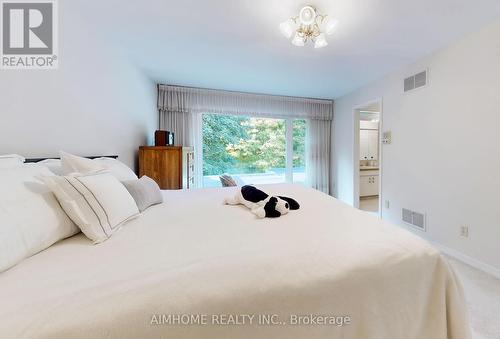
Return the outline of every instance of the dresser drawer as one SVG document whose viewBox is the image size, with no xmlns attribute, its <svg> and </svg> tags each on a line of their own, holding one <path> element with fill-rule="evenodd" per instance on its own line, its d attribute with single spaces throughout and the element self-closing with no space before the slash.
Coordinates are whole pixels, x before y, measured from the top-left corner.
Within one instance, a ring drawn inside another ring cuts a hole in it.
<svg viewBox="0 0 500 339">
<path fill-rule="evenodd" d="M 360 170 L 360 176 L 378 176 L 379 174 L 379 170 Z"/>
</svg>

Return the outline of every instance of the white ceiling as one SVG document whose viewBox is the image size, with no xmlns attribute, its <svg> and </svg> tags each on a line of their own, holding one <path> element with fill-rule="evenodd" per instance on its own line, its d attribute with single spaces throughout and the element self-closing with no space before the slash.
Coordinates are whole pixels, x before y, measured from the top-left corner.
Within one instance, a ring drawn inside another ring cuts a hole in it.
<svg viewBox="0 0 500 339">
<path fill-rule="evenodd" d="M 316 50 L 309 45 L 298 49 L 281 35 L 278 28 L 280 22 L 295 14 L 304 2 L 289 0 L 183 0 L 179 1 L 159 0 L 103 0 L 99 1 L 80 0 L 73 2 L 61 2 L 66 10 L 75 10 L 124 55 L 140 67 L 155 81 L 163 83 L 263 93 L 312 97 L 336 98 L 353 90 L 458 39 L 464 35 L 500 18 L 500 0 L 312 0 L 308 3 L 317 7 L 319 11 L 336 17 L 340 22 L 336 34 L 327 38 L 330 46 Z"/>
</svg>

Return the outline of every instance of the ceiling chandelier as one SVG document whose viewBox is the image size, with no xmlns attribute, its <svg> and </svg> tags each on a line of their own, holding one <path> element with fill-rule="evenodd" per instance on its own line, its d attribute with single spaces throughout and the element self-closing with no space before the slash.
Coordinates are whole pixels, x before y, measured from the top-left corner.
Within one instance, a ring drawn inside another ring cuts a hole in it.
<svg viewBox="0 0 500 339">
<path fill-rule="evenodd" d="M 307 41 L 314 42 L 314 48 L 321 48 L 329 45 L 326 39 L 326 35 L 333 34 L 337 25 L 338 21 L 325 15 L 317 13 L 317 10 L 312 6 L 307 5 L 301 8 L 299 15 L 291 18 L 280 24 L 279 29 L 285 37 L 289 39 L 293 36 L 292 43 L 296 46 L 304 46 Z"/>
</svg>

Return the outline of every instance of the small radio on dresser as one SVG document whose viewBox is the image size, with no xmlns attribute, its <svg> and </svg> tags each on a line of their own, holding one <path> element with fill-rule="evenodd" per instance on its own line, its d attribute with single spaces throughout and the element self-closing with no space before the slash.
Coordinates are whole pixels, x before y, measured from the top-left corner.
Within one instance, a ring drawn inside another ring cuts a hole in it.
<svg viewBox="0 0 500 339">
<path fill-rule="evenodd" d="M 156 130 L 155 133 L 155 146 L 170 146 L 174 145 L 174 133 L 169 131 L 160 130 Z"/>
</svg>

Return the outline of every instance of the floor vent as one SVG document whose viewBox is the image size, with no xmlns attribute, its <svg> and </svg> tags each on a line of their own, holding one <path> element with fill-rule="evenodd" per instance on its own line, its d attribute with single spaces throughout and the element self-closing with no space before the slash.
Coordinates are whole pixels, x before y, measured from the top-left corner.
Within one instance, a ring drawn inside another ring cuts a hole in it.
<svg viewBox="0 0 500 339">
<path fill-rule="evenodd" d="M 421 230 L 426 231 L 425 220 L 425 214 L 416 212 L 406 209 L 402 208 L 402 220 L 406 223 L 416 227 Z"/>
<path fill-rule="evenodd" d="M 426 70 L 419 73 L 404 79 L 404 92 L 406 92 L 422 87 L 426 86 L 427 82 L 427 70 Z"/>
</svg>

